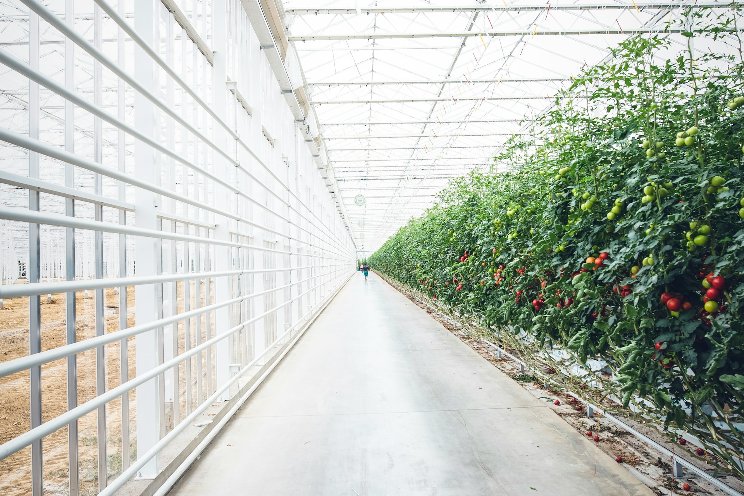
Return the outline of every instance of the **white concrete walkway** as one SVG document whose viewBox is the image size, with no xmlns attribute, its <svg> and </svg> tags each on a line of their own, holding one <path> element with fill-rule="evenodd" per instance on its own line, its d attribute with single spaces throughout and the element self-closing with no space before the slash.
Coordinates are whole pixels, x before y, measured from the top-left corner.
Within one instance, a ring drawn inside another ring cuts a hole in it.
<svg viewBox="0 0 744 496">
<path fill-rule="evenodd" d="M 651 491 L 552 412 L 545 402 L 538 400 L 447 331 L 440 324 L 372 273 L 367 284 L 358 273 L 264 384 L 172 491 L 177 496 L 228 495 L 254 496 L 417 495 L 552 495 L 652 495 Z"/>
</svg>

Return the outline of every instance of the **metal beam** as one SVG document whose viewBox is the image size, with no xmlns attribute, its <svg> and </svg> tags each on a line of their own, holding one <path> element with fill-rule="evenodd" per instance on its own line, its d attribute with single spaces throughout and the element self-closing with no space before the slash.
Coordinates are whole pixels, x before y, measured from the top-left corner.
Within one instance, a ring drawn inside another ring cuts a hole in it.
<svg viewBox="0 0 744 496">
<path fill-rule="evenodd" d="M 352 172 L 370 172 L 374 171 L 379 172 L 386 172 L 409 169 L 410 170 L 420 171 L 427 170 L 461 170 L 464 168 L 473 168 L 489 166 L 491 164 L 478 163 L 480 164 L 463 163 L 459 164 L 442 164 L 420 165 L 405 165 L 405 164 L 386 166 L 354 166 L 334 167 L 333 170 L 340 174 Z"/>
<path fill-rule="evenodd" d="M 392 122 L 331 122 L 322 124 L 323 127 L 334 126 L 363 126 L 384 125 L 388 126 L 399 125 L 419 125 L 426 124 L 430 125 L 437 124 L 461 124 L 484 123 L 508 123 L 513 122 L 517 123 L 526 122 L 531 122 L 535 120 L 531 118 L 508 118 L 504 119 L 483 120 L 453 121 L 414 121 Z"/>
<path fill-rule="evenodd" d="M 501 133 L 471 134 L 440 134 L 442 135 L 430 134 L 402 135 L 372 136 L 351 136 L 347 137 L 339 136 L 324 136 L 324 140 L 353 140 L 376 139 L 393 139 L 416 138 L 441 138 L 464 137 L 478 137 L 501 136 L 511 136 L 517 134 L 526 134 L 524 133 L 517 133 L 503 132 Z"/>
<path fill-rule="evenodd" d="M 296 35 L 288 37 L 290 41 L 338 41 L 361 40 L 404 39 L 431 38 L 458 38 L 483 37 L 511 37 L 534 36 L 561 36 L 608 35 L 631 36 L 641 34 L 679 34 L 685 32 L 685 29 L 675 28 L 654 29 L 642 27 L 628 30 L 618 29 L 557 30 L 548 30 L 484 31 L 442 32 L 400 33 L 352 33 L 336 35 Z M 723 30 L 727 32 L 734 32 L 731 30 Z"/>
<path fill-rule="evenodd" d="M 384 8 L 380 7 L 354 8 L 289 8 L 284 11 L 290 15 L 347 15 L 427 13 L 452 13 L 481 11 L 485 12 L 566 11 L 648 9 L 659 10 L 684 7 L 715 8 L 723 8 L 730 7 L 730 3 L 712 2 L 669 2 L 665 3 L 642 1 L 635 1 L 624 4 L 605 2 L 600 2 L 589 4 L 563 5 L 535 4 L 490 5 L 451 6 L 401 6 Z"/>
<path fill-rule="evenodd" d="M 414 176 L 406 176 L 402 175 L 385 177 L 376 177 L 341 178 L 337 178 L 337 182 L 357 182 L 380 181 L 390 181 L 407 179 L 412 180 L 437 180 L 450 179 L 454 177 L 459 177 L 465 175 L 465 173 L 461 174 L 450 174 L 436 175 Z"/>
<path fill-rule="evenodd" d="M 387 147 L 379 149 L 369 148 L 328 148 L 327 152 L 353 151 L 376 151 L 399 150 L 406 150 L 419 149 L 423 150 L 442 149 L 455 149 L 478 148 L 491 148 L 502 145 L 502 142 L 497 144 L 487 145 L 454 146 L 432 146 L 410 147 Z"/>
<path fill-rule="evenodd" d="M 444 157 L 410 158 L 401 159 L 389 158 L 367 159 L 362 158 L 353 160 L 338 160 L 334 159 L 330 161 L 332 165 L 342 163 L 353 163 L 355 164 L 365 162 L 398 162 L 421 161 L 451 160 L 475 160 L 480 161 L 493 159 L 492 155 L 484 157 Z"/>
<path fill-rule="evenodd" d="M 498 101 L 505 100 L 509 101 L 516 100 L 550 100 L 556 98 L 556 95 L 548 96 L 494 96 L 472 97 L 442 97 L 420 98 L 405 98 L 383 99 L 356 99 L 344 100 L 340 99 L 326 100 L 312 100 L 310 104 L 319 105 L 356 104 L 371 104 L 394 103 L 409 103 L 459 101 Z M 576 96 L 571 96 L 571 98 L 583 98 L 578 95 Z"/>
<path fill-rule="evenodd" d="M 420 85 L 433 84 L 437 85 L 448 84 L 478 84 L 501 83 L 561 82 L 565 82 L 571 79 L 567 78 L 553 77 L 555 78 L 508 78 L 486 79 L 478 79 L 470 80 L 464 79 L 442 80 L 421 80 L 417 81 L 413 80 L 397 81 L 340 81 L 316 82 L 308 83 L 308 86 L 314 87 L 333 86 L 367 86 L 390 85 Z"/>
</svg>

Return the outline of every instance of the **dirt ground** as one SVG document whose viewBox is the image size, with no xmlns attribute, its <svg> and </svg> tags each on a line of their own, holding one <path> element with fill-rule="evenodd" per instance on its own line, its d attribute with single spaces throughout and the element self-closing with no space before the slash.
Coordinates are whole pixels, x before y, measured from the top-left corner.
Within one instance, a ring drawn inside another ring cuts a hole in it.
<svg viewBox="0 0 744 496">
<path fill-rule="evenodd" d="M 29 373 L 27 371 L 0 378 L 0 444 L 5 442 L 27 431 L 30 426 Z M 0 310 L 0 362 L 28 355 L 29 298 L 4 299 L 4 308 Z M 69 495 L 68 428 L 63 428 L 44 438 L 43 447 L 44 495 Z M 98 494 L 98 454 L 97 411 L 92 411 L 78 421 L 80 494 Z M 67 360 L 63 359 L 44 364 L 41 371 L 43 421 L 47 421 L 67 411 Z M 30 494 L 31 449 L 25 448 L 0 462 L 0 493 L 4 496 L 18 496 Z M 65 293 L 41 297 L 42 351 L 66 344 L 65 317 Z M 110 478 L 120 473 L 122 467 L 121 400 L 116 400 L 107 404 L 105 413 L 107 430 L 107 472 Z M 77 354 L 78 405 L 96 397 L 96 349 Z M 76 295 L 76 339 L 80 341 L 95 336 L 95 291 L 78 291 Z M 120 385 L 120 341 L 105 345 L 107 390 Z M 104 293 L 105 331 L 112 332 L 119 329 L 119 300 L 118 289 L 106 289 Z M 136 393 L 129 392 L 130 460 L 136 459 Z M 127 339 L 129 378 L 135 377 L 135 337 Z M 134 287 L 127 289 L 127 326 L 134 325 Z M 179 402 L 182 412 L 186 410 L 184 362 L 179 371 Z M 184 307 L 182 282 L 177 285 L 177 311 L 182 312 Z M 184 327 L 179 323 L 178 353 L 184 350 Z M 202 340 L 207 339 L 207 320 L 202 316 Z M 197 303 L 197 289 L 192 282 L 192 310 Z M 199 292 L 198 305 L 205 305 L 205 292 Z M 208 368 L 204 352 L 202 358 L 205 381 Z M 191 328 L 191 343 L 195 343 L 194 317 Z M 192 386 L 196 381 L 196 374 L 192 373 Z"/>
<path fill-rule="evenodd" d="M 23 372 L 0 378 L 0 442 L 5 442 L 30 429 L 29 372 Z M 0 311 L 0 358 L 4 361 L 28 355 L 29 298 L 15 298 L 4 301 L 4 309 Z M 46 494 L 68 494 L 68 433 L 65 427 L 45 438 L 43 442 L 43 465 Z M 67 411 L 67 360 L 58 360 L 43 365 L 41 375 L 43 420 L 47 421 Z M 79 420 L 79 462 L 82 493 L 94 492 L 97 486 L 97 412 L 93 411 Z M 66 341 L 65 318 L 65 293 L 41 297 L 42 349 L 46 350 L 64 345 Z M 31 449 L 27 448 L 0 462 L 0 491 L 8 496 L 30 494 Z M 111 402 L 106 411 L 108 437 L 107 446 L 110 470 L 119 471 L 121 464 L 121 401 Z M 95 397 L 96 385 L 96 354 L 94 349 L 77 355 L 78 405 Z M 76 321 L 76 337 L 78 341 L 95 336 L 95 300 L 94 291 L 76 293 L 77 316 Z M 120 346 L 118 342 L 105 346 L 107 389 L 119 385 Z M 118 330 L 118 290 L 106 289 L 104 298 L 106 313 L 105 328 L 107 332 Z M 128 325 L 133 325 L 134 291 L 131 287 L 127 294 Z M 130 377 L 134 375 L 134 338 L 128 341 L 128 366 Z M 130 408 L 131 431 L 134 432 L 134 409 Z M 134 403 L 135 395 L 133 391 L 130 395 L 130 405 Z"/>
<path fill-rule="evenodd" d="M 556 387 L 551 387 L 528 369 L 521 370 L 519 364 L 505 355 L 499 358 L 491 347 L 445 310 L 426 297 L 388 280 L 390 284 L 424 310 L 491 363 L 518 382 L 533 395 L 549 404 L 553 411 L 583 435 L 591 438 L 599 448 L 620 463 L 658 495 L 681 495 L 696 494 L 724 496 L 724 492 L 691 471 L 685 469 L 684 478 L 672 477 L 671 459 L 666 459 L 632 434 L 620 428 L 596 411 L 592 418 L 587 417 L 585 405 Z M 628 418 L 621 418 L 624 422 L 674 453 L 727 483 L 736 490 L 744 493 L 744 482 L 718 469 L 708 462 L 709 454 L 701 457 L 694 454 L 696 446 L 691 443 L 681 446 L 658 428 L 647 424 L 641 424 Z M 683 483 L 690 484 L 690 491 L 682 490 Z M 556 373 L 552 371 L 542 371 L 547 374 Z M 610 408 L 617 405 L 601 405 Z"/>
</svg>

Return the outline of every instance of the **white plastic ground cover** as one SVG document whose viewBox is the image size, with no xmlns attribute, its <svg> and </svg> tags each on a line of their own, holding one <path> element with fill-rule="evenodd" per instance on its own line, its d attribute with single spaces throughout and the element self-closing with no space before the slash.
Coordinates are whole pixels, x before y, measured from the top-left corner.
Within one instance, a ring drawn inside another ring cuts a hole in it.
<svg viewBox="0 0 744 496">
<path fill-rule="evenodd" d="M 730 1 L 554 0 L 548 2 L 491 0 L 454 2 L 450 0 L 283 0 L 285 23 L 303 69 L 312 108 L 317 117 L 329 167 L 335 177 L 358 249 L 365 253 L 372 252 L 403 224 L 426 209 L 450 179 L 474 169 L 489 170 L 494 155 L 511 135 L 529 132 L 532 119 L 551 106 L 552 98 L 583 66 L 596 64 L 608 56 L 608 50 L 635 33 L 669 35 L 680 49 L 685 7 L 726 8 Z M 367 200 L 359 206 L 354 201 L 359 194 Z M 496 171 L 509 164 L 495 164 Z"/>
</svg>

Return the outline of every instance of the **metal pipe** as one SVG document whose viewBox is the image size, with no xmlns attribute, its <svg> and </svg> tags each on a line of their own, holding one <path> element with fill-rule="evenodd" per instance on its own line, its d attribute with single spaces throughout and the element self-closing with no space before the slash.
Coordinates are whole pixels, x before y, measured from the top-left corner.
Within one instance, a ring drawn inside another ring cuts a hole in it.
<svg viewBox="0 0 744 496">
<path fill-rule="evenodd" d="M 286 8 L 285 13 L 292 15 L 348 15 L 430 13 L 490 12 L 505 12 L 509 13 L 537 11 L 551 12 L 556 11 L 575 11 L 648 9 L 659 10 L 688 7 L 697 8 L 731 8 L 730 2 L 725 3 L 717 2 L 688 2 L 680 1 L 675 3 L 634 1 L 630 3 L 613 3 L 609 2 L 587 3 L 569 5 L 565 4 L 521 4 L 489 5 L 464 5 L 436 6 L 432 5 L 410 6 L 346 8 Z"/>
<path fill-rule="evenodd" d="M 558 30 L 546 30 L 485 31 L 481 30 L 457 32 L 433 32 L 411 33 L 351 33 L 339 35 L 299 35 L 289 36 L 289 41 L 339 41 L 362 40 L 403 39 L 436 38 L 505 37 L 540 36 L 583 36 L 587 35 L 622 36 L 626 37 L 641 34 L 680 34 L 686 32 L 686 29 L 676 28 L 653 29 L 649 28 L 637 28 L 628 30 L 614 29 Z"/>
</svg>

